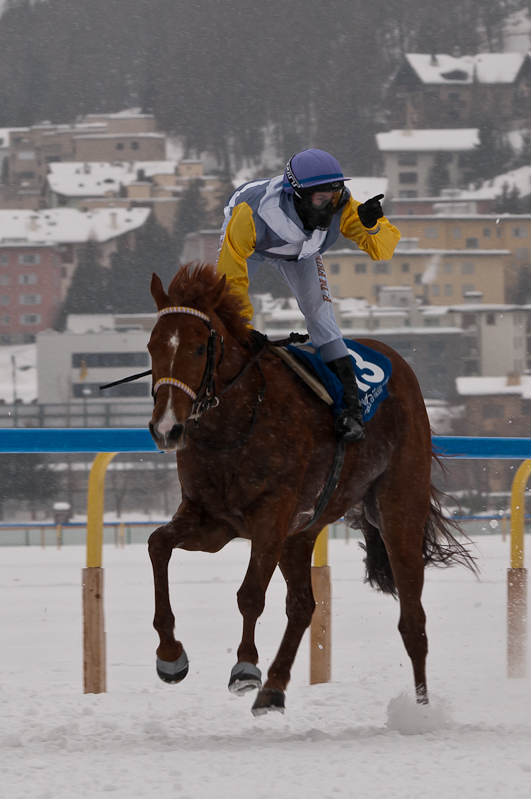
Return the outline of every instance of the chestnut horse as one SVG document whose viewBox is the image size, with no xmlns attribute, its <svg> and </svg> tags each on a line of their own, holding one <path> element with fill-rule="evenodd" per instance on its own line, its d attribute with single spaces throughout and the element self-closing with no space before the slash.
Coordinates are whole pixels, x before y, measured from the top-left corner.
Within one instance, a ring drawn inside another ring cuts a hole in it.
<svg viewBox="0 0 531 799">
<path fill-rule="evenodd" d="M 181 682 L 188 670 L 188 659 L 181 643 L 174 638 L 174 618 L 169 599 L 168 566 L 173 548 L 217 552 L 237 536 L 251 541 L 250 563 L 237 596 L 244 629 L 228 687 L 237 695 L 258 687 L 253 714 L 284 709 L 284 696 L 297 650 L 315 608 L 311 582 L 311 558 L 315 541 L 323 526 L 343 517 L 360 525 L 365 539 L 367 580 L 377 589 L 398 596 L 400 608 L 399 630 L 413 667 L 417 701 L 427 704 L 425 615 L 421 602 L 425 564 L 473 563 L 471 557 L 451 533 L 452 522 L 444 518 L 436 489 L 431 483 L 432 450 L 430 428 L 420 388 L 412 369 L 394 350 L 376 340 L 362 342 L 384 354 L 393 362 L 387 397 L 367 425 L 365 441 L 348 444 L 338 484 L 319 522 L 307 527 L 334 462 L 336 448 L 331 410 L 266 346 L 257 350 L 237 299 L 211 266 L 187 266 L 178 271 L 166 293 L 158 276 L 152 275 L 151 292 L 159 312 L 148 347 L 152 361 L 154 408 L 149 430 L 160 450 L 176 452 L 183 500 L 171 521 L 150 535 L 149 546 L 155 581 L 155 628 L 161 640 L 157 652 L 157 673 L 166 682 Z M 278 564 L 287 584 L 287 627 L 263 688 L 254 637 L 257 621 L 263 611 L 267 587 Z"/>
</svg>

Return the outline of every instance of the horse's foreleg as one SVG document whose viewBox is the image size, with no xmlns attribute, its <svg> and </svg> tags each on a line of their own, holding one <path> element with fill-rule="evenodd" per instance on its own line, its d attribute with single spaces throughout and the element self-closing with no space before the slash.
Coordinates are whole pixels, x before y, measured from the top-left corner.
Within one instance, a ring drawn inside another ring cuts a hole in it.
<svg viewBox="0 0 531 799">
<path fill-rule="evenodd" d="M 253 713 L 259 714 L 271 709 L 271 696 L 282 699 L 282 708 L 284 704 L 284 693 L 289 682 L 292 668 L 303 634 L 310 624 L 315 607 L 311 581 L 311 560 L 315 536 L 308 539 L 301 534 L 285 540 L 282 551 L 279 566 L 285 579 L 287 588 L 286 604 L 287 626 L 277 654 L 268 672 L 268 678 L 253 707 Z"/>
<path fill-rule="evenodd" d="M 148 547 L 153 569 L 155 594 L 155 612 L 153 625 L 159 636 L 160 642 L 157 652 L 157 673 L 162 680 L 172 683 L 179 682 L 185 677 L 188 671 L 188 659 L 180 641 L 176 641 L 174 634 L 175 618 L 171 608 L 169 593 L 168 574 L 168 567 L 172 552 L 179 541 L 177 526 L 172 522 L 154 531 L 149 539 Z"/>
<path fill-rule="evenodd" d="M 171 683 L 180 682 L 188 673 L 188 659 L 181 643 L 174 638 L 175 619 L 170 602 L 168 578 L 168 567 L 173 549 L 177 547 L 187 550 L 214 552 L 218 551 L 236 535 L 234 529 L 224 521 L 211 518 L 189 506 L 183 505 L 172 521 L 153 532 L 149 539 L 149 553 L 153 568 L 155 595 L 155 611 L 153 625 L 159 636 L 160 642 L 157 652 L 157 673 L 163 681 Z"/>
</svg>

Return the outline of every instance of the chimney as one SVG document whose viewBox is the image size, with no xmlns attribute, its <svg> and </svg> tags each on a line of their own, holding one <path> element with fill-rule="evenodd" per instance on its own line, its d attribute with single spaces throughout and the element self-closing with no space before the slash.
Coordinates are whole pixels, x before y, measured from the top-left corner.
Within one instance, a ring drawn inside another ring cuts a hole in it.
<svg viewBox="0 0 531 799">
<path fill-rule="evenodd" d="M 516 386 L 521 384 L 520 374 L 516 372 L 511 372 L 507 374 L 507 380 L 506 385 L 509 386 Z"/>
<path fill-rule="evenodd" d="M 439 66 L 438 60 L 436 54 L 432 53 L 430 61 L 430 65 L 435 67 Z"/>
<path fill-rule="evenodd" d="M 115 230 L 116 230 L 118 226 L 117 221 L 117 214 L 115 211 L 110 214 L 110 220 L 111 228 Z"/>
</svg>

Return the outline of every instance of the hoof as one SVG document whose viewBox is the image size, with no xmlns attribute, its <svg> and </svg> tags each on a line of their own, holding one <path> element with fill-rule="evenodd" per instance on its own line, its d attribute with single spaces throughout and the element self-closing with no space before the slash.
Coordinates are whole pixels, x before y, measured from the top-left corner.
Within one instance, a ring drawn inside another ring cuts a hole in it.
<svg viewBox="0 0 531 799">
<path fill-rule="evenodd" d="M 157 657 L 156 666 L 158 676 L 164 682 L 173 684 L 181 682 L 187 675 L 189 668 L 189 662 L 185 651 L 183 650 L 182 654 L 178 660 L 173 662 L 163 661 Z"/>
<path fill-rule="evenodd" d="M 270 711 L 276 711 L 284 714 L 285 710 L 285 696 L 284 692 L 277 689 L 266 688 L 261 690 L 258 695 L 252 708 L 252 712 L 254 716 L 263 715 Z"/>
<path fill-rule="evenodd" d="M 232 668 L 228 687 L 230 692 L 238 696 L 242 696 L 249 691 L 257 689 L 261 689 L 262 685 L 261 678 L 261 672 L 259 668 L 253 664 L 245 662 L 239 662 Z"/>
</svg>

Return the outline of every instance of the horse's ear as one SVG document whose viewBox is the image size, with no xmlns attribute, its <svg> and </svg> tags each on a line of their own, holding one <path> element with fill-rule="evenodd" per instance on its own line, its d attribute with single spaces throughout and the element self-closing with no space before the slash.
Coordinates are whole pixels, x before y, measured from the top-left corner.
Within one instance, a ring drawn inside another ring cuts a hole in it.
<svg viewBox="0 0 531 799">
<path fill-rule="evenodd" d="M 213 289 L 210 298 L 210 302 L 209 304 L 212 309 L 215 309 L 219 304 L 221 300 L 225 290 L 226 286 L 226 276 L 227 275 L 223 274 L 218 282 Z"/>
<path fill-rule="evenodd" d="M 155 272 L 152 275 L 150 290 L 152 296 L 155 301 L 158 310 L 160 310 L 170 303 L 170 299 L 165 291 L 160 277 Z"/>
</svg>

